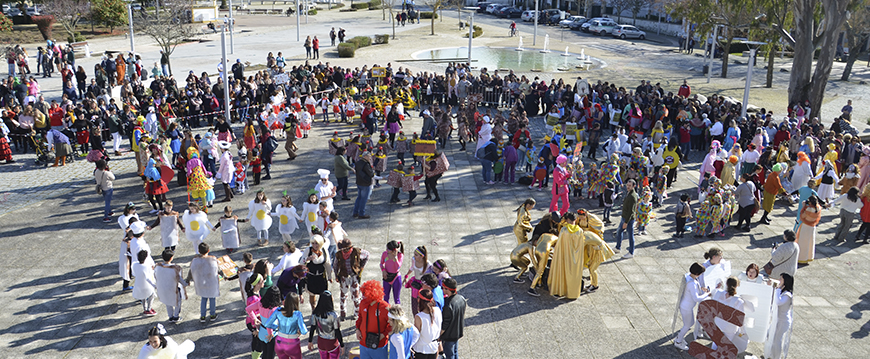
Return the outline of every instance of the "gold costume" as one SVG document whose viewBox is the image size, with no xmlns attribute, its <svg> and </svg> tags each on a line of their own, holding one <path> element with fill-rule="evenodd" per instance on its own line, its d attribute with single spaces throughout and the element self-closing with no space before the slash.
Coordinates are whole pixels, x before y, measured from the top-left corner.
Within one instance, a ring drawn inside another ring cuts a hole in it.
<svg viewBox="0 0 870 359">
<path fill-rule="evenodd" d="M 585 237 L 584 232 L 579 226 L 572 224 L 567 224 L 561 230 L 555 247 L 553 250 L 553 260 L 551 264 L 549 275 L 549 290 L 552 295 L 557 296 L 563 296 L 569 299 L 577 299 L 581 294 L 583 289 L 582 280 L 582 272 L 584 265 L 584 261 Z"/>
<path fill-rule="evenodd" d="M 550 255 L 555 247 L 558 237 L 550 233 L 543 233 L 538 239 L 535 248 L 535 253 L 534 264 L 536 272 L 536 275 L 531 284 L 530 288 L 534 289 L 538 283 L 542 280 L 543 273 L 549 259 Z"/>
<path fill-rule="evenodd" d="M 603 238 L 603 230 L 604 226 L 602 221 L 595 215 L 591 213 L 585 212 L 585 214 L 579 212 L 585 210 L 579 210 L 577 218 L 577 225 L 585 231 L 591 231 L 595 233 L 600 237 Z"/>
<path fill-rule="evenodd" d="M 511 264 L 519 268 L 519 272 L 514 278 L 519 278 L 528 271 L 530 265 L 535 257 L 535 249 L 533 243 L 528 241 L 518 245 L 511 253 L 510 258 Z"/>
<path fill-rule="evenodd" d="M 590 270 L 591 286 L 598 287 L 599 281 L 598 271 L 597 270 L 601 263 L 615 255 L 614 251 L 609 246 L 601 237 L 594 233 L 588 230 L 585 234 L 585 258 L 584 265 Z"/>
<path fill-rule="evenodd" d="M 525 206 L 521 206 L 517 212 L 517 219 L 513 227 L 513 231 L 517 238 L 518 246 L 528 241 L 527 233 L 532 231 L 533 229 L 530 223 L 531 218 Z"/>
</svg>

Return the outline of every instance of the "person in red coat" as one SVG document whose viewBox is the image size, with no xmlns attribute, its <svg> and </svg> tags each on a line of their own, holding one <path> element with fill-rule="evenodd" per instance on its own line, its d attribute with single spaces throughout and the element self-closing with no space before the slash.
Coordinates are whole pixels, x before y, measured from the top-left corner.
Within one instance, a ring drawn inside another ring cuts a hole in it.
<svg viewBox="0 0 870 359">
<path fill-rule="evenodd" d="M 358 317 L 355 324 L 356 332 L 356 337 L 360 344 L 360 350 L 361 358 L 386 358 L 388 354 L 387 342 L 392 329 L 389 323 L 388 313 L 389 305 L 383 298 L 383 285 L 378 281 L 372 280 L 363 283 L 360 287 L 363 298 L 359 305 L 359 319 Z M 371 335 L 378 339 L 367 339 Z"/>
<path fill-rule="evenodd" d="M 685 79 L 683 83 L 680 87 L 678 91 L 678 96 L 685 98 L 686 98 L 690 97 L 691 93 L 691 87 L 688 85 L 686 80 Z"/>
</svg>

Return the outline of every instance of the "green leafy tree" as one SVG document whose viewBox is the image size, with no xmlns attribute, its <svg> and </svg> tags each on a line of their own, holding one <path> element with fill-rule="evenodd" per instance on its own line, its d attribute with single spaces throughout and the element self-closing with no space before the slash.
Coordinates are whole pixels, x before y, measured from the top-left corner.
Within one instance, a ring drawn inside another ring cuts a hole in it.
<svg viewBox="0 0 870 359">
<path fill-rule="evenodd" d="M 0 13 L 0 32 L 8 32 L 12 31 L 13 27 L 13 23 L 11 19 L 10 19 L 6 16 L 4 14 Z"/>
<path fill-rule="evenodd" d="M 91 0 L 91 21 L 99 23 L 109 28 L 111 33 L 117 27 L 123 26 L 128 24 L 128 17 L 126 3 L 124 0 Z"/>
</svg>

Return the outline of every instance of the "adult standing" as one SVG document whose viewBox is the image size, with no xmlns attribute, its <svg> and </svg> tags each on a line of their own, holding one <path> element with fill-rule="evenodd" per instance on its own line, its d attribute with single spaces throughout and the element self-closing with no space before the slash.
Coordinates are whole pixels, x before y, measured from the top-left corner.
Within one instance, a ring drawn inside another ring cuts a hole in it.
<svg viewBox="0 0 870 359">
<path fill-rule="evenodd" d="M 360 359 L 388 359 L 387 339 L 392 330 L 388 322 L 389 306 L 383 299 L 383 288 L 381 283 L 376 280 L 371 280 L 362 284 L 361 289 L 363 296 L 360 306 L 360 315 L 355 324 L 356 332 L 356 337 L 360 344 Z"/>
<path fill-rule="evenodd" d="M 839 213 L 840 222 L 833 240 L 840 242 L 845 242 L 854 218 L 856 214 L 860 213 L 863 206 L 863 202 L 859 195 L 859 191 L 857 187 L 850 187 L 847 193 L 842 195 L 830 204 L 832 206 L 840 203 L 842 206 Z"/>
<path fill-rule="evenodd" d="M 373 184 L 374 171 L 373 170 L 371 161 L 371 153 L 367 151 L 360 155 L 359 160 L 355 162 L 356 183 L 358 190 L 358 195 L 354 205 L 353 214 L 353 218 L 367 219 L 371 217 L 366 214 L 366 205 L 371 195 Z"/>
<path fill-rule="evenodd" d="M 311 37 L 309 36 L 307 36 L 304 42 L 304 46 L 306 51 L 306 59 L 311 58 L 312 53 L 311 52 Z"/>
<path fill-rule="evenodd" d="M 779 359 L 787 357 L 788 350 L 793 321 L 793 289 L 794 277 L 784 272 L 780 277 L 779 286 L 775 289 L 774 296 L 774 302 L 777 306 L 777 323 L 772 340 L 772 350 L 770 358 L 775 359 Z"/>
<path fill-rule="evenodd" d="M 335 185 L 329 180 L 330 171 L 325 169 L 318 169 L 317 172 L 321 180 L 315 185 L 314 189 L 319 201 L 325 203 L 329 212 L 334 211 L 333 200 L 337 193 Z"/>
<path fill-rule="evenodd" d="M 443 280 L 441 286 L 446 296 L 444 306 L 442 312 L 443 317 L 440 335 L 440 340 L 442 344 L 444 355 L 446 359 L 458 359 L 458 340 L 463 337 L 464 327 L 464 319 L 466 307 L 466 298 L 458 293 L 458 284 L 456 280 L 451 277 Z"/>
<path fill-rule="evenodd" d="M 478 133 L 478 141 L 476 147 L 476 151 L 480 149 L 480 148 L 489 144 L 492 137 L 492 127 L 490 123 L 490 116 L 483 116 L 483 123 Z"/>
<path fill-rule="evenodd" d="M 329 35 L 331 42 L 331 46 L 335 46 L 336 34 L 335 28 L 333 27 L 332 27 L 329 33 Z"/>
<path fill-rule="evenodd" d="M 478 151 L 482 156 L 479 157 L 482 167 L 482 172 L 483 182 L 488 185 L 491 185 L 495 183 L 492 179 L 493 175 L 493 165 L 498 159 L 496 139 L 491 139 L 483 146 L 479 148 L 483 150 L 481 154 L 479 149 Z"/>
<path fill-rule="evenodd" d="M 353 314 L 350 318 L 355 319 L 359 316 L 360 294 L 360 281 L 361 273 L 365 266 L 369 257 L 369 252 L 363 249 L 355 248 L 349 239 L 344 239 L 338 243 L 338 247 L 339 253 L 336 255 L 333 269 L 337 280 L 340 286 L 340 320 L 343 321 L 347 316 L 346 304 L 347 295 L 350 294 L 354 305 Z"/>
<path fill-rule="evenodd" d="M 751 218 L 754 210 L 755 210 L 756 200 L 755 196 L 756 188 L 754 183 L 751 179 L 751 175 L 745 172 L 740 178 L 742 182 L 737 188 L 735 192 L 739 207 L 738 212 L 738 222 L 736 228 L 746 232 L 750 231 Z M 740 225 L 745 222 L 745 227 Z"/>
<path fill-rule="evenodd" d="M 347 194 L 348 188 L 348 183 L 349 171 L 355 172 L 354 168 L 350 166 L 345 156 L 346 151 L 345 147 L 340 147 L 336 149 L 336 154 L 334 157 L 334 171 L 337 179 L 338 185 L 336 190 L 336 194 L 342 194 L 342 200 L 350 200 Z"/>
<path fill-rule="evenodd" d="M 763 185 L 764 190 L 762 206 L 764 213 L 760 220 L 761 223 L 766 224 L 770 224 L 769 214 L 773 209 L 774 204 L 776 197 L 783 189 L 779 175 L 782 170 L 781 165 L 778 163 L 773 166 L 772 171 L 768 176 Z"/>
<path fill-rule="evenodd" d="M 230 188 L 230 184 L 234 176 L 234 169 L 231 151 L 230 152 L 231 143 L 226 141 L 218 141 L 217 144 L 221 152 L 220 163 L 216 176 L 223 184 L 225 194 L 225 198 L 221 202 L 230 202 L 234 196 L 233 192 Z"/>
<path fill-rule="evenodd" d="M 438 339 L 442 328 L 443 316 L 440 308 L 435 304 L 433 292 L 427 289 L 422 289 L 419 293 L 417 300 L 420 311 L 415 315 L 414 322 L 415 327 L 420 333 L 419 339 L 413 347 L 415 354 L 415 359 L 436 359 L 439 347 Z"/>
<path fill-rule="evenodd" d="M 114 175 L 110 170 L 105 159 L 101 159 L 96 162 L 96 169 L 94 173 L 95 179 L 101 190 L 105 201 L 103 222 L 107 223 L 111 222 L 113 213 L 111 209 L 111 202 L 113 195 L 113 181 L 116 179 Z"/>
<path fill-rule="evenodd" d="M 809 197 L 800 213 L 801 224 L 798 226 L 797 235 L 797 241 L 800 248 L 798 259 L 798 263 L 803 264 L 807 264 L 814 260 L 815 248 L 816 227 L 820 221 L 821 215 L 821 207 L 817 197 Z"/>
<path fill-rule="evenodd" d="M 559 155 L 556 160 L 557 165 L 553 172 L 553 179 L 554 185 L 552 189 L 552 197 L 549 212 L 555 212 L 558 208 L 558 202 L 561 198 L 562 204 L 560 211 L 559 209 L 560 215 L 564 216 L 568 211 L 570 207 L 568 196 L 569 191 L 568 186 L 568 181 L 570 174 L 565 167 L 567 162 L 567 157 L 563 155 Z"/>
<path fill-rule="evenodd" d="M 800 249 L 796 241 L 796 235 L 794 231 L 790 230 L 785 230 L 783 234 L 783 242 L 775 245 L 771 253 L 771 259 L 768 263 L 774 267 L 767 275 L 771 278 L 776 278 L 783 274 L 787 274 L 791 276 L 795 275 L 798 265 L 798 258 Z"/>
<path fill-rule="evenodd" d="M 313 56 L 311 57 L 314 59 L 319 59 L 319 46 L 320 48 L 319 39 L 318 39 L 316 35 L 312 41 Z"/>
<path fill-rule="evenodd" d="M 548 281 L 549 289 L 553 296 L 559 298 L 576 299 L 581 295 L 583 288 L 582 276 L 584 259 L 585 239 L 584 231 L 576 223 L 576 214 L 568 213 L 563 216 L 565 223 L 560 231 L 558 240 L 553 251 L 553 258 Z"/>
<path fill-rule="evenodd" d="M 233 64 L 231 68 L 233 75 L 234 79 L 239 80 L 244 80 L 244 72 L 245 68 L 244 64 L 241 63 L 240 59 L 237 59 L 235 64 Z"/>
<path fill-rule="evenodd" d="M 635 250 L 635 243 L 633 230 L 636 217 L 636 207 L 638 200 L 638 196 L 635 190 L 636 183 L 634 179 L 629 179 L 626 183 L 626 195 L 623 201 L 622 210 L 621 222 L 617 230 L 616 239 L 617 244 L 615 250 L 616 254 L 620 251 L 623 238 L 623 233 L 627 231 L 629 244 L 628 251 L 622 258 L 632 258 Z"/>
</svg>

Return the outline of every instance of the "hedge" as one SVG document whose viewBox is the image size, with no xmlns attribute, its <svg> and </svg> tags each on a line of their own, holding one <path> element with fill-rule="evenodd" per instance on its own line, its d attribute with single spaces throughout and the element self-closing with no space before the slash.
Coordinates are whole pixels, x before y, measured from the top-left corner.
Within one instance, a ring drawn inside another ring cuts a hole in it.
<svg viewBox="0 0 870 359">
<path fill-rule="evenodd" d="M 343 3 L 339 3 L 337 4 L 333 4 L 328 7 L 330 9 L 339 9 L 345 6 L 345 4 Z"/>
<path fill-rule="evenodd" d="M 388 44 L 390 35 L 386 34 L 381 34 L 379 35 L 375 35 L 374 38 L 374 44 Z"/>
<path fill-rule="evenodd" d="M 432 19 L 434 16 L 434 19 L 438 19 L 438 15 L 437 13 L 429 12 L 420 12 L 420 18 L 423 19 Z"/>
<path fill-rule="evenodd" d="M 356 9 L 368 9 L 370 5 L 369 3 L 365 2 L 361 3 L 355 3 L 351 5 L 351 8 Z"/>
<path fill-rule="evenodd" d="M 382 1 L 380 0 L 372 0 L 368 3 L 370 11 L 371 10 L 374 10 L 380 8 L 382 4 Z"/>
<path fill-rule="evenodd" d="M 337 48 L 338 50 L 338 54 L 340 58 L 350 58 L 354 57 L 355 53 L 356 46 L 352 43 L 340 43 Z"/>
<path fill-rule="evenodd" d="M 317 15 L 317 9 L 311 9 L 308 11 L 308 15 Z"/>
<path fill-rule="evenodd" d="M 479 37 L 482 36 L 483 32 L 482 28 L 476 25 L 474 25 L 473 35 L 475 39 Z M 468 33 L 467 32 L 462 36 L 467 38 L 468 37 Z"/>
<path fill-rule="evenodd" d="M 347 40 L 348 43 L 350 43 L 354 44 L 357 49 L 360 48 L 364 47 L 371 46 L 372 42 L 372 38 L 365 36 L 358 36 Z"/>
</svg>

